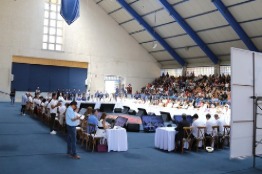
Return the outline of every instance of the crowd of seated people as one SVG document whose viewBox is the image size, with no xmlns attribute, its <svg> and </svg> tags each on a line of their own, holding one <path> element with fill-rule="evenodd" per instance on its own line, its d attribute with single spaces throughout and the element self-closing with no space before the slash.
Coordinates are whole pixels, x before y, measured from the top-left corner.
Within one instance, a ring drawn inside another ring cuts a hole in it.
<svg viewBox="0 0 262 174">
<path fill-rule="evenodd" d="M 198 108 L 202 107 L 204 104 L 208 108 L 220 106 L 221 105 L 230 104 L 231 96 L 231 92 L 230 85 L 231 77 L 228 75 L 221 75 L 217 76 L 213 75 L 208 76 L 204 75 L 195 76 L 193 72 L 190 75 L 177 77 L 171 76 L 167 73 L 166 75 L 162 74 L 162 76 L 156 79 L 151 83 L 149 83 L 138 92 L 138 91 L 134 94 L 134 98 L 142 103 L 144 102 L 148 102 L 153 105 L 158 105 L 164 107 L 183 109 Z"/>
<path fill-rule="evenodd" d="M 231 92 L 230 85 L 231 77 L 228 75 L 221 75 L 217 76 L 213 75 L 208 76 L 204 75 L 195 76 L 193 72 L 190 75 L 177 77 L 171 76 L 167 73 L 166 75 L 162 74 L 162 76 L 156 79 L 152 83 L 148 83 L 146 86 L 142 88 L 140 92 L 137 91 L 134 97 L 137 99 L 139 98 L 144 99 L 148 99 L 152 100 L 157 99 L 169 99 L 183 101 L 185 100 L 190 101 L 210 101 L 212 102 L 221 101 L 225 103 L 230 100 L 230 90 Z"/>
</svg>

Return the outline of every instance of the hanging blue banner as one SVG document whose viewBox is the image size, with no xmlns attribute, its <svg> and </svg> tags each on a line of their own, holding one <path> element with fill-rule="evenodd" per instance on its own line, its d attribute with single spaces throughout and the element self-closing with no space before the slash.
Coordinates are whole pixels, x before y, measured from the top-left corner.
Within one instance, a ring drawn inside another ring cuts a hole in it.
<svg viewBox="0 0 262 174">
<path fill-rule="evenodd" d="M 80 11 L 80 9 L 79 0 L 61 0 L 61 6 L 60 13 L 61 15 L 67 23 L 69 25 L 73 23 L 76 19 L 78 19 Z"/>
</svg>

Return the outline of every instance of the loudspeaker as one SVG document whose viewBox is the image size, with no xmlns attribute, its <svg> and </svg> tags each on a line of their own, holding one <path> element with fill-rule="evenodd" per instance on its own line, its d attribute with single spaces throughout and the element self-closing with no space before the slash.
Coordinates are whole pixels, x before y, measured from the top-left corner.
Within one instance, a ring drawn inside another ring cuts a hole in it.
<svg viewBox="0 0 262 174">
<path fill-rule="evenodd" d="M 85 108 L 92 107 L 94 110 L 94 108 L 96 104 L 94 103 L 81 103 L 80 106 L 80 110 L 81 108 Z"/>
<path fill-rule="evenodd" d="M 101 112 L 112 113 L 114 109 L 115 104 L 110 104 L 102 103 L 100 107 L 100 110 Z"/>
<path fill-rule="evenodd" d="M 129 116 L 130 115 L 136 115 L 136 111 L 131 109 L 128 111 Z"/>
<path fill-rule="evenodd" d="M 164 122 L 168 122 L 172 121 L 171 116 L 169 112 L 164 112 L 160 111 L 162 117 Z"/>
<path fill-rule="evenodd" d="M 114 111 L 114 113 L 122 113 L 122 108 L 115 108 Z"/>
<path fill-rule="evenodd" d="M 122 111 L 123 114 L 127 114 L 130 108 L 131 107 L 123 106 L 124 109 Z"/>
<path fill-rule="evenodd" d="M 137 116 L 141 116 L 140 117 L 144 115 L 147 115 L 147 111 L 143 108 L 138 108 L 138 111 Z"/>
<path fill-rule="evenodd" d="M 139 132 L 140 130 L 140 125 L 138 124 L 134 124 L 128 123 L 127 126 L 127 131 L 134 132 Z"/>
</svg>

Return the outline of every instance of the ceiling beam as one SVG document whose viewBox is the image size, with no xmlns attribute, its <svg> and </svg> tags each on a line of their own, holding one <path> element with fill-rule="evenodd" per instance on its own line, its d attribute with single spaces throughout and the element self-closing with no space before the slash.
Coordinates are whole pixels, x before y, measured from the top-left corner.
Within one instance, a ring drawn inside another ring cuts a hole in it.
<svg viewBox="0 0 262 174">
<path fill-rule="evenodd" d="M 234 30 L 237 33 L 241 40 L 242 40 L 249 50 L 253 51 L 257 51 L 258 53 L 258 49 L 257 48 L 252 41 L 233 16 L 227 8 L 223 3 L 221 0 L 212 0 L 213 3 L 219 11 L 227 21 Z"/>
<path fill-rule="evenodd" d="M 186 66 L 186 63 L 183 58 L 181 58 L 167 42 L 151 27 L 134 9 L 133 10 L 125 0 L 117 0 L 120 5 L 130 13 L 130 15 L 134 17 L 138 22 L 141 25 L 159 42 L 172 56 L 181 66 Z"/>
<path fill-rule="evenodd" d="M 187 23 L 180 15 L 172 6 L 172 5 L 167 2 L 167 0 L 159 0 L 163 6 L 169 13 L 179 24 L 187 33 L 197 44 L 202 50 L 210 59 L 214 64 L 216 64 L 220 61 L 219 60 L 215 54 L 210 50 L 204 42 L 196 33 Z"/>
</svg>

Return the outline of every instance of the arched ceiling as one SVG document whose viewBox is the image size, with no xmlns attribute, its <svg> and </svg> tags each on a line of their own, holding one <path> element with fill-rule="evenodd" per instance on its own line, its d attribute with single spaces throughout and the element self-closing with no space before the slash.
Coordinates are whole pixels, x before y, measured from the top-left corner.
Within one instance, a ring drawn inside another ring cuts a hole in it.
<svg viewBox="0 0 262 174">
<path fill-rule="evenodd" d="M 186 66 L 206 66 L 218 63 L 222 65 L 230 65 L 230 48 L 235 47 L 245 49 L 250 49 L 250 44 L 254 45 L 255 51 L 262 51 L 262 0 L 94 0 L 98 5 L 122 27 L 161 64 L 163 68 L 174 68 L 181 67 L 184 61 Z"/>
</svg>

